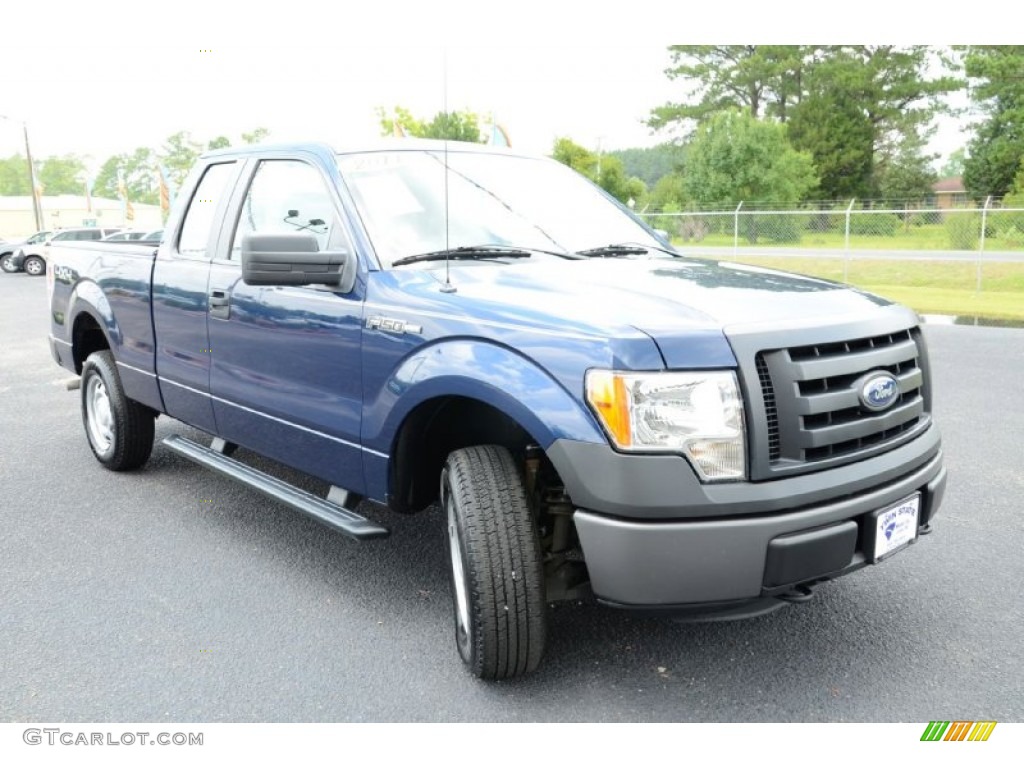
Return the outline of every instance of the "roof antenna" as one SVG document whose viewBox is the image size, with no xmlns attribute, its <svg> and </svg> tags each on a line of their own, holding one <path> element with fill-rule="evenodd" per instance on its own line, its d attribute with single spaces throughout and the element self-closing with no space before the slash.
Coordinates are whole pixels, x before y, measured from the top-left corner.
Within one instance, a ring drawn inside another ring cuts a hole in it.
<svg viewBox="0 0 1024 768">
<path fill-rule="evenodd" d="M 443 54 L 443 131 L 444 187 L 445 248 L 445 282 L 440 291 L 446 293 L 453 293 L 458 290 L 450 281 L 449 208 L 449 200 L 448 183 L 449 179 L 448 156 L 448 137 L 451 123 L 448 111 L 447 88 L 448 81 L 447 66 L 447 47 L 443 47 Z"/>
</svg>

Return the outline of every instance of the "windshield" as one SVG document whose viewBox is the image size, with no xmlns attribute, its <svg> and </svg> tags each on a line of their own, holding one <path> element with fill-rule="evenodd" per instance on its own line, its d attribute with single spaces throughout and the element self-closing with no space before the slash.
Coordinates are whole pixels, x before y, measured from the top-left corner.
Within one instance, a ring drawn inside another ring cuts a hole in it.
<svg viewBox="0 0 1024 768">
<path fill-rule="evenodd" d="M 493 245 L 564 252 L 572 252 L 616 242 L 635 242 L 658 245 L 647 231 L 580 175 L 553 161 L 500 154 L 449 151 L 447 180 L 448 216 L 446 237 L 445 204 L 445 163 L 443 151 L 401 150 L 338 156 L 338 164 L 377 253 L 385 267 L 400 258 L 452 248 Z"/>
</svg>

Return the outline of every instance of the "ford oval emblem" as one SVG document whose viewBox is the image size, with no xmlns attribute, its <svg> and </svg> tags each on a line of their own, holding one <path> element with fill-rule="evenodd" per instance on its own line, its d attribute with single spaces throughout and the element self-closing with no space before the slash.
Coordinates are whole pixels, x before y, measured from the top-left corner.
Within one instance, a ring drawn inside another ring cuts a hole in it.
<svg viewBox="0 0 1024 768">
<path fill-rule="evenodd" d="M 895 377 L 888 373 L 881 372 L 869 376 L 860 387 L 859 394 L 860 401 L 865 408 L 872 411 L 881 411 L 887 409 L 897 401 L 901 393 L 898 382 Z"/>
</svg>

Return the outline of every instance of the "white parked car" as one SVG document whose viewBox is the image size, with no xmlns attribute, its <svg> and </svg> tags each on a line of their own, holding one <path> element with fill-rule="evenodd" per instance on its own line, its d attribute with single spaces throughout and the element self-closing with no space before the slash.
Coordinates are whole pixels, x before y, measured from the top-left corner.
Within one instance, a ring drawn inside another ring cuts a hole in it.
<svg viewBox="0 0 1024 768">
<path fill-rule="evenodd" d="M 62 230 L 52 234 L 44 241 L 26 245 L 19 249 L 11 259 L 16 271 L 23 269 L 28 275 L 37 276 L 45 274 L 47 257 L 49 252 L 49 245 L 54 242 L 100 240 L 121 230 L 121 228 L 105 228 L 89 227 Z"/>
</svg>

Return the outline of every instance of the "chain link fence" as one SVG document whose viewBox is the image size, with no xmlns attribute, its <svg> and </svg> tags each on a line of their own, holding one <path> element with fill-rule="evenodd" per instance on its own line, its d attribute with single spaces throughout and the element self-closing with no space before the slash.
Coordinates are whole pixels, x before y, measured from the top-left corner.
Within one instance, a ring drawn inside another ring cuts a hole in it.
<svg viewBox="0 0 1024 768">
<path fill-rule="evenodd" d="M 650 226 L 665 231 L 677 246 L 731 248 L 738 253 L 744 249 L 800 248 L 847 253 L 881 251 L 963 252 L 969 258 L 976 252 L 1024 252 L 1024 208 L 1006 208 L 987 205 L 981 208 L 855 208 L 853 204 L 817 210 L 746 210 L 741 202 L 732 210 L 643 213 Z"/>
</svg>

